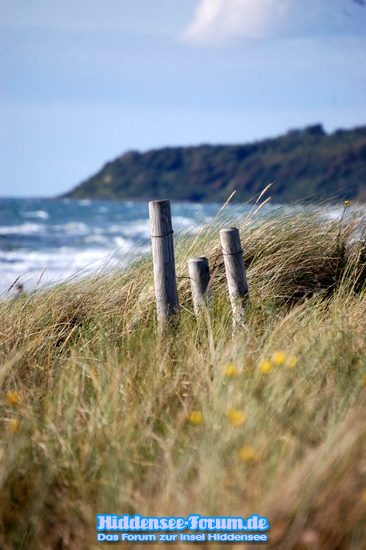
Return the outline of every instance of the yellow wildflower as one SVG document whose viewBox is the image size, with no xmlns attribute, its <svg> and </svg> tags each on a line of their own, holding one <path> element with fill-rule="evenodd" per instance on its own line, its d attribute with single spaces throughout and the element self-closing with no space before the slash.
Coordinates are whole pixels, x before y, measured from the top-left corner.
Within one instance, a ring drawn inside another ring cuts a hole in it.
<svg viewBox="0 0 366 550">
<path fill-rule="evenodd" d="M 189 422 L 196 425 L 201 424 L 203 420 L 203 415 L 201 411 L 195 410 L 191 412 L 189 416 Z"/>
<path fill-rule="evenodd" d="M 263 374 L 268 374 L 272 369 L 272 363 L 268 360 L 266 359 L 261 361 L 259 366 L 260 370 Z"/>
<path fill-rule="evenodd" d="M 284 364 L 286 360 L 286 354 L 280 351 L 278 351 L 274 353 L 273 352 L 272 359 L 273 364 L 279 366 Z"/>
<path fill-rule="evenodd" d="M 19 403 L 21 399 L 19 393 L 15 391 L 11 390 L 6 393 L 6 399 L 7 403 L 11 405 L 15 405 Z"/>
<path fill-rule="evenodd" d="M 225 375 L 225 376 L 232 377 L 237 376 L 238 372 L 238 369 L 236 365 L 232 363 L 228 363 L 230 364 L 225 365 L 223 371 Z"/>
<path fill-rule="evenodd" d="M 290 368 L 295 368 L 297 366 L 298 362 L 298 358 L 295 356 L 291 355 L 287 358 L 286 365 Z"/>
<path fill-rule="evenodd" d="M 244 462 L 251 463 L 255 462 L 257 459 L 257 454 L 253 447 L 248 445 L 246 445 L 241 448 L 239 452 L 239 456 L 240 460 Z"/>
<path fill-rule="evenodd" d="M 10 419 L 7 426 L 9 432 L 15 432 L 19 429 L 20 425 L 20 421 L 17 419 Z"/>
<path fill-rule="evenodd" d="M 228 413 L 228 417 L 231 424 L 235 426 L 238 426 L 242 424 L 246 421 L 246 417 L 244 413 L 241 411 L 231 408 L 233 409 L 229 409 Z"/>
<path fill-rule="evenodd" d="M 350 207 L 351 203 L 349 200 L 345 200 L 344 203 L 344 208 L 346 208 Z"/>
</svg>

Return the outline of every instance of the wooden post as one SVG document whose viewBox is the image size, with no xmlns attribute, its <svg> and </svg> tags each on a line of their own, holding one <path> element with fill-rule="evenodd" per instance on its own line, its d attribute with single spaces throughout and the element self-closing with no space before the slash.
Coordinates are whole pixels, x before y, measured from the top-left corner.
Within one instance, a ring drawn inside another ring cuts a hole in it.
<svg viewBox="0 0 366 550">
<path fill-rule="evenodd" d="M 199 257 L 188 260 L 188 267 L 192 293 L 195 314 L 198 315 L 202 307 L 206 303 L 209 296 L 209 292 L 207 289 L 210 278 L 208 259 L 204 257 Z"/>
<path fill-rule="evenodd" d="M 173 240 L 173 233 L 171 215 L 170 200 L 149 201 L 149 210 L 151 229 L 152 251 L 154 270 L 155 291 L 157 303 L 157 309 L 158 321 L 165 324 L 177 310 L 179 305 L 176 282 Z"/>
<path fill-rule="evenodd" d="M 228 287 L 230 299 L 232 307 L 234 324 L 239 324 L 242 318 L 248 298 L 248 287 L 247 283 L 243 256 L 243 252 L 241 246 L 240 235 L 237 228 L 229 228 L 220 230 L 220 236 Z"/>
</svg>

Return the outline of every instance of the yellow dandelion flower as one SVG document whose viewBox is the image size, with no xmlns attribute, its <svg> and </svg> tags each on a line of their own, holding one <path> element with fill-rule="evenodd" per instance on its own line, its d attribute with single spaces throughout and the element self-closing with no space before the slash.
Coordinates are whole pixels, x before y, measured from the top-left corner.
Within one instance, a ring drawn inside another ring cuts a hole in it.
<svg viewBox="0 0 366 550">
<path fill-rule="evenodd" d="M 351 203 L 351 201 L 347 200 L 345 200 L 344 203 L 344 207 L 346 208 L 350 207 Z"/>
<path fill-rule="evenodd" d="M 229 420 L 232 425 L 237 426 L 241 425 L 246 421 L 246 417 L 244 413 L 241 411 L 231 408 L 233 409 L 229 409 L 228 414 L 228 416 Z"/>
<path fill-rule="evenodd" d="M 189 418 L 188 418 L 190 423 L 197 425 L 202 423 L 203 419 L 203 415 L 201 411 L 195 410 L 190 413 Z"/>
<path fill-rule="evenodd" d="M 15 391 L 11 390 L 6 393 L 6 399 L 7 403 L 11 405 L 15 405 L 19 403 L 21 399 L 19 393 Z"/>
<path fill-rule="evenodd" d="M 244 462 L 251 463 L 255 462 L 257 459 L 257 454 L 253 447 L 249 445 L 244 445 L 239 451 L 239 456 L 240 460 Z"/>
<path fill-rule="evenodd" d="M 268 374 L 272 369 L 272 363 L 268 360 L 266 359 L 261 361 L 259 367 L 260 371 L 264 374 Z"/>
<path fill-rule="evenodd" d="M 286 365 L 290 368 L 295 368 L 297 366 L 298 362 L 298 358 L 295 356 L 291 355 L 287 358 Z"/>
<path fill-rule="evenodd" d="M 361 380 L 362 385 L 365 386 L 366 386 L 366 374 L 364 375 L 363 376 Z"/>
<path fill-rule="evenodd" d="M 12 432 L 16 432 L 19 429 L 20 425 L 20 421 L 17 419 L 10 419 L 7 426 L 8 431 Z"/>
<path fill-rule="evenodd" d="M 284 364 L 286 360 L 286 354 L 280 351 L 276 351 L 278 352 L 273 353 L 272 357 L 272 361 L 274 365 L 280 366 Z"/>
<path fill-rule="evenodd" d="M 225 364 L 223 371 L 226 377 L 234 377 L 238 375 L 238 368 L 235 364 L 231 363 L 230 363 L 226 365 Z"/>
</svg>

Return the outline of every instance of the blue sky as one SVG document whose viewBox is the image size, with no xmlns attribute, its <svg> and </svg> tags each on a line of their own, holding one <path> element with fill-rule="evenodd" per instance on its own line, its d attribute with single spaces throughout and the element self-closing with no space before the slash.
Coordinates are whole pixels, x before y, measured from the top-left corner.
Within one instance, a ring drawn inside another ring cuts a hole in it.
<svg viewBox="0 0 366 550">
<path fill-rule="evenodd" d="M 283 133 L 289 129 L 320 122 L 329 131 L 366 124 L 366 7 L 350 0 L 181 0 L 0 0 L 0 195 L 5 196 L 53 196 L 66 191 L 96 171 L 107 161 L 130 149 L 144 150 L 169 145 L 246 142 Z"/>
</svg>

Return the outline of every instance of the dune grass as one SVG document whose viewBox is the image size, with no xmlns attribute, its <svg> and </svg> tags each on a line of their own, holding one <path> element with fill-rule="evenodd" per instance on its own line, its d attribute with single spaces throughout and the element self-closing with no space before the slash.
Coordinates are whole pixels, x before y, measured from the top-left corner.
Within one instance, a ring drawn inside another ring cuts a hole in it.
<svg viewBox="0 0 366 550">
<path fill-rule="evenodd" d="M 0 500 L 1 504 L 0 547 L 6 549 L 96 548 L 96 514 L 106 513 L 169 516 L 205 515 L 246 517 L 254 513 L 268 517 L 270 548 L 337 549 L 361 550 L 366 547 L 366 351 L 365 240 L 347 244 L 358 221 L 320 221 L 311 215 L 274 217 L 259 225 L 244 223 L 241 229 L 251 300 L 243 327 L 233 330 L 216 224 L 209 227 L 193 238 L 179 237 L 176 248 L 179 293 L 182 307 L 174 326 L 161 333 L 156 327 L 151 257 L 144 258 L 121 273 L 105 274 L 3 302 L 0 307 L 1 358 L 0 381 Z M 213 270 L 211 306 L 197 320 L 192 313 L 186 262 L 195 255 L 207 255 Z"/>
</svg>

